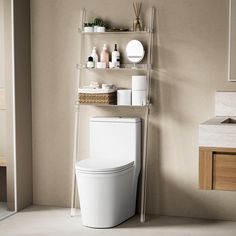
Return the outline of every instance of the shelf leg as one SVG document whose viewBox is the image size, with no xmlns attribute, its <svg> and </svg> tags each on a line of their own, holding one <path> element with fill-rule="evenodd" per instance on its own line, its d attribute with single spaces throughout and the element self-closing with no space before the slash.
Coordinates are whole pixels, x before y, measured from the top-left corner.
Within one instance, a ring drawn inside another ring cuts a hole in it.
<svg viewBox="0 0 236 236">
<path fill-rule="evenodd" d="M 147 180 L 147 175 L 148 153 L 147 149 L 148 141 L 148 136 L 149 120 L 149 116 L 150 110 L 149 105 L 147 108 L 145 120 L 144 131 L 144 142 L 143 153 L 142 168 L 141 193 L 141 207 L 140 222 L 143 223 L 145 222 L 146 214 L 146 198 Z"/>
<path fill-rule="evenodd" d="M 148 81 L 147 94 L 148 100 L 147 98 L 148 105 L 146 113 L 145 121 L 144 134 L 143 156 L 142 167 L 142 175 L 141 196 L 141 204 L 140 223 L 144 223 L 146 219 L 146 198 L 147 192 L 146 194 L 147 188 L 147 182 L 148 162 L 148 153 L 147 149 L 148 145 L 148 134 L 149 124 L 150 104 L 150 98 L 151 78 L 151 71 L 152 61 L 153 41 L 153 37 L 155 9 L 153 6 L 150 10 L 150 17 L 149 24 L 150 30 L 149 34 L 148 51 L 148 70 L 147 75 Z"/>
<path fill-rule="evenodd" d="M 71 215 L 72 217 L 75 216 L 76 212 L 76 191 L 77 193 L 76 178 L 75 167 L 77 159 L 78 151 L 78 135 L 79 117 L 79 104 L 76 105 L 75 117 L 74 134 L 74 142 L 73 159 L 72 176 L 72 185 L 71 202 Z"/>
<path fill-rule="evenodd" d="M 77 187 L 76 182 L 76 177 L 75 168 L 76 162 L 78 159 L 78 155 L 79 149 L 78 151 L 79 141 L 78 133 L 79 123 L 79 117 L 80 105 L 77 103 L 75 107 L 75 116 L 74 135 L 74 143 L 73 158 L 72 177 L 72 183 L 71 202 L 71 215 L 72 217 L 75 216 L 76 212 Z M 86 17 L 86 13 L 85 9 L 82 9 L 81 11 L 80 26 L 81 31 L 83 28 L 84 22 Z M 83 38 L 81 34 L 80 39 L 80 49 L 79 54 L 80 62 L 81 64 L 82 56 L 82 50 Z M 78 70 L 77 81 L 77 93 L 78 91 L 78 90 L 80 82 L 80 70 Z"/>
</svg>

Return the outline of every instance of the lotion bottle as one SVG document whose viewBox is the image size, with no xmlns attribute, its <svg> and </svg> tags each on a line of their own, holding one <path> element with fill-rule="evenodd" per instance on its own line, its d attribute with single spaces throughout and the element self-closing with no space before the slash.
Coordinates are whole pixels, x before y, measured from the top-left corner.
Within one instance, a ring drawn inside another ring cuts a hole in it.
<svg viewBox="0 0 236 236">
<path fill-rule="evenodd" d="M 92 51 L 91 56 L 93 59 L 94 65 L 95 63 L 95 69 L 97 67 L 98 57 L 96 50 L 96 47 L 93 47 Z"/>
<path fill-rule="evenodd" d="M 107 49 L 107 45 L 105 44 L 104 43 L 103 49 L 101 53 L 101 57 L 99 58 L 101 58 L 101 62 L 105 62 L 106 64 L 106 68 L 109 68 L 109 54 Z"/>
<path fill-rule="evenodd" d="M 117 49 L 117 44 L 115 44 L 114 51 L 112 53 L 112 62 L 114 66 L 115 64 L 115 67 L 120 67 L 120 53 Z"/>
</svg>

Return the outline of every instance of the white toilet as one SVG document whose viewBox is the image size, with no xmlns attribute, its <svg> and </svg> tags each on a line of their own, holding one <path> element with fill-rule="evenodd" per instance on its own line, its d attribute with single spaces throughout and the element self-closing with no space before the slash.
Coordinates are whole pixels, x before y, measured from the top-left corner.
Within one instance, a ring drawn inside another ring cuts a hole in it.
<svg viewBox="0 0 236 236">
<path fill-rule="evenodd" d="M 79 192 L 82 221 L 83 225 L 96 228 L 106 228 L 113 227 L 121 223 L 135 214 L 137 184 L 140 171 L 141 153 L 141 118 L 100 117 L 96 117 L 90 119 L 90 157 L 84 160 L 77 162 L 76 167 L 76 174 Z"/>
</svg>

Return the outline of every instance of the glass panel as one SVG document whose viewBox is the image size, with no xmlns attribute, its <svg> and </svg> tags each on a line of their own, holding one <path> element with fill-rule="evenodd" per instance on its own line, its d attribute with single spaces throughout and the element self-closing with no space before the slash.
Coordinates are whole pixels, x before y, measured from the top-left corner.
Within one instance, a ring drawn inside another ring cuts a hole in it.
<svg viewBox="0 0 236 236">
<path fill-rule="evenodd" d="M 15 212 L 15 191 L 14 193 L 15 186 L 14 182 L 15 178 L 14 157 L 14 137 L 13 133 L 14 129 L 13 122 L 13 86 L 12 57 L 12 37 L 11 6 L 11 0 L 0 0 L 0 220 L 6 217 Z"/>
<path fill-rule="evenodd" d="M 93 35 L 100 34 L 106 35 L 107 34 L 135 34 L 133 35 L 138 34 L 147 34 L 150 32 L 148 31 L 114 31 L 98 32 L 85 32 L 80 29 L 79 28 L 79 32 L 83 34 Z"/>
<path fill-rule="evenodd" d="M 120 68 L 107 68 L 103 69 L 95 68 L 87 68 L 85 64 L 83 65 L 78 65 L 78 69 L 82 69 L 94 71 L 94 70 L 99 71 L 119 71 L 136 70 L 146 70 L 148 69 L 148 65 L 146 64 L 121 64 Z"/>
<path fill-rule="evenodd" d="M 115 107 L 130 108 L 141 108 L 148 107 L 148 105 L 137 106 L 135 105 L 118 105 L 102 104 L 88 104 L 90 103 L 84 104 L 86 103 L 79 104 L 79 101 L 78 103 L 79 105 L 86 106 L 93 106 L 108 107 Z"/>
</svg>

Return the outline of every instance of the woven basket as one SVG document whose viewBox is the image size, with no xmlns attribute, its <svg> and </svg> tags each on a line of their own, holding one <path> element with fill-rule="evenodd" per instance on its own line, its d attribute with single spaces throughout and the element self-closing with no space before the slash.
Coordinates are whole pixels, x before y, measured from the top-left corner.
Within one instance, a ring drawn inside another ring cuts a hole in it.
<svg viewBox="0 0 236 236">
<path fill-rule="evenodd" d="M 79 103 L 84 104 L 116 104 L 117 102 L 117 93 L 115 92 L 111 92 L 113 93 L 79 93 Z"/>
</svg>

